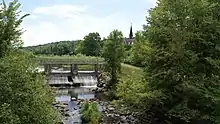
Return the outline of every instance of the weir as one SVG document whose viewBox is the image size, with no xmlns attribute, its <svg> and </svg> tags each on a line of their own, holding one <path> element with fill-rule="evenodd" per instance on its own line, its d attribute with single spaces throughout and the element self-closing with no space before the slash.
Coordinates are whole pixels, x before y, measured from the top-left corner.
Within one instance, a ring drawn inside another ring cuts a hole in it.
<svg viewBox="0 0 220 124">
<path fill-rule="evenodd" d="M 49 85 L 54 86 L 74 86 L 91 87 L 96 87 L 96 86 L 98 82 L 99 81 L 98 76 L 100 72 L 99 69 L 100 69 L 102 64 L 95 64 L 91 65 L 90 63 L 90 66 L 93 66 L 93 70 L 85 71 L 79 70 L 79 68 L 80 64 L 76 64 L 76 63 L 69 65 L 69 68 L 63 69 L 65 68 L 58 68 L 63 66 L 64 65 L 54 64 L 50 64 L 46 63 L 48 64 L 44 64 L 43 69 L 39 69 L 42 71 L 46 74 Z"/>
<path fill-rule="evenodd" d="M 69 111 L 65 111 L 66 115 L 68 112 L 69 117 L 63 119 L 63 123 L 66 124 L 81 123 L 80 110 L 80 108 L 75 100 L 84 100 L 93 99 L 97 97 L 97 94 L 93 92 L 94 91 L 90 89 L 96 89 L 99 80 L 98 77 L 104 63 L 101 60 L 100 62 L 96 61 L 86 61 L 82 62 L 78 61 L 65 61 L 61 60 L 55 61 L 50 60 L 48 61 L 41 61 L 40 65 L 44 67 L 39 69 L 40 71 L 45 73 L 46 74 L 49 85 L 52 86 L 58 87 L 55 99 L 56 99 L 56 102 L 60 102 L 63 103 L 68 104 L 65 109 Z"/>
</svg>

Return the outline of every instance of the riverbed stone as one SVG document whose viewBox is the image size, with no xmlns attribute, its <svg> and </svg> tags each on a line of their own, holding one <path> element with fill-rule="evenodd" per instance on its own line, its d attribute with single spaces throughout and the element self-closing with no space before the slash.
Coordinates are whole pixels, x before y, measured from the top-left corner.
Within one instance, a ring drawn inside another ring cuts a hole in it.
<svg viewBox="0 0 220 124">
<path fill-rule="evenodd" d="M 74 97 L 70 99 L 73 101 L 74 101 L 78 100 Z"/>
<path fill-rule="evenodd" d="M 58 104 L 58 102 L 52 102 L 52 104 L 53 106 Z"/>
<path fill-rule="evenodd" d="M 64 103 L 62 104 L 67 106 L 68 104 L 69 103 Z"/>
<path fill-rule="evenodd" d="M 66 108 L 66 105 L 59 105 L 60 108 Z"/>
<path fill-rule="evenodd" d="M 108 110 L 113 111 L 116 109 L 113 107 L 109 107 Z"/>
<path fill-rule="evenodd" d="M 120 117 L 121 121 L 126 122 L 126 116 L 122 116 Z"/>
</svg>

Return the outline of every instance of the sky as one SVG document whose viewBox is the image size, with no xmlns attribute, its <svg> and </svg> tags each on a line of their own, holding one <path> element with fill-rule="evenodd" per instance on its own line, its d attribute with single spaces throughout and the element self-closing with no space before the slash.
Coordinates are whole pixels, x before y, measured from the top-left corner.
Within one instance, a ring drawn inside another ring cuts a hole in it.
<svg viewBox="0 0 220 124">
<path fill-rule="evenodd" d="M 124 37 L 128 37 L 131 23 L 132 23 L 133 31 L 142 30 L 144 24 L 146 24 L 146 20 L 147 10 L 155 6 L 156 4 L 156 0 L 20 0 L 22 13 L 27 13 L 32 14 L 25 18 L 21 26 L 25 31 L 21 38 L 24 42 L 24 46 L 29 46 L 48 43 L 53 42 L 65 40 L 74 40 L 83 39 L 83 37 L 91 32 L 97 32 L 102 36 L 100 37 L 105 37 L 109 35 L 109 33 L 115 29 L 122 31 L 124 35 Z M 6 0 L 7 3 L 11 0 Z"/>
</svg>

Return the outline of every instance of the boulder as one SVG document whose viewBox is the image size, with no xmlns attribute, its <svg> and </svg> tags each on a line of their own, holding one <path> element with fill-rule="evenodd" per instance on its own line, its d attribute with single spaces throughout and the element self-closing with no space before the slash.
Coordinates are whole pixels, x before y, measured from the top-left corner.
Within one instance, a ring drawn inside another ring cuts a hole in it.
<svg viewBox="0 0 220 124">
<path fill-rule="evenodd" d="M 52 105 L 55 106 L 55 105 L 60 103 L 56 102 L 52 102 Z"/>
<path fill-rule="evenodd" d="M 64 116 L 68 117 L 71 116 L 67 113 L 65 113 Z"/>
<path fill-rule="evenodd" d="M 114 117 L 114 114 L 106 114 L 107 117 Z"/>
<path fill-rule="evenodd" d="M 108 107 L 108 110 L 113 111 L 116 109 L 113 107 Z"/>
<path fill-rule="evenodd" d="M 74 101 L 78 100 L 74 97 L 70 99 L 73 101 Z"/>
<path fill-rule="evenodd" d="M 68 102 L 63 102 L 65 103 L 61 103 L 64 105 L 68 105 Z"/>
<path fill-rule="evenodd" d="M 64 109 L 65 107 L 66 109 L 66 105 L 59 105 L 59 107 Z"/>
<path fill-rule="evenodd" d="M 121 116 L 120 119 L 122 122 L 126 122 L 127 120 L 126 121 L 126 116 Z"/>
<path fill-rule="evenodd" d="M 103 84 L 103 87 L 106 88 L 108 86 L 105 84 Z"/>
</svg>

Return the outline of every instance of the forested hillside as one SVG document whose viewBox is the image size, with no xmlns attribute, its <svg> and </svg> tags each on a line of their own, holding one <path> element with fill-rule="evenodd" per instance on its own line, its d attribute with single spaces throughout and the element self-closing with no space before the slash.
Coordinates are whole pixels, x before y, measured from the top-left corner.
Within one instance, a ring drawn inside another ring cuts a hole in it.
<svg viewBox="0 0 220 124">
<path fill-rule="evenodd" d="M 83 54 L 89 56 L 99 56 L 102 45 L 103 44 L 100 36 L 99 33 L 95 32 L 92 32 L 85 36 L 82 40 L 72 41 L 62 41 L 50 43 L 45 44 L 41 45 L 25 47 L 23 49 L 30 51 L 37 55 L 41 54 L 42 55 L 70 55 Z"/>
<path fill-rule="evenodd" d="M 25 50 L 31 51 L 35 54 L 40 54 L 51 55 L 49 54 L 58 55 L 63 55 L 74 54 L 75 50 L 75 44 L 79 41 L 58 41 L 60 42 L 55 42 L 41 45 L 33 46 L 24 47 Z"/>
</svg>

